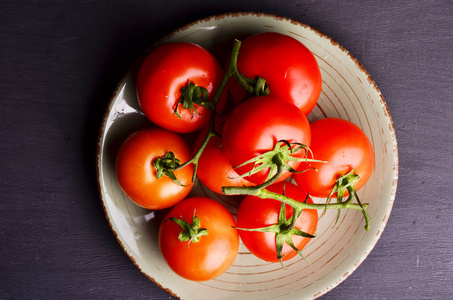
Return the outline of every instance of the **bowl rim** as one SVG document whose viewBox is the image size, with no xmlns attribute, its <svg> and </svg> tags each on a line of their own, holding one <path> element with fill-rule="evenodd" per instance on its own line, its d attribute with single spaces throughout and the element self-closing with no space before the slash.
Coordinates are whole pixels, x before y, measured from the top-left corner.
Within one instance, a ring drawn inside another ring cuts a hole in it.
<svg viewBox="0 0 453 300">
<path fill-rule="evenodd" d="M 387 105 L 377 85 L 363 65 L 345 48 L 341 44 L 322 32 L 300 21 L 274 14 L 261 12 L 247 11 L 225 13 L 215 14 L 195 20 L 177 28 L 166 34 L 148 46 L 142 54 L 138 56 L 120 78 L 106 106 L 102 119 L 98 134 L 96 150 L 96 170 L 97 186 L 103 210 L 110 227 L 116 239 L 125 253 L 133 263 L 140 271 L 144 275 L 157 286 L 171 295 L 179 299 L 181 298 L 169 288 L 165 287 L 151 276 L 144 272 L 132 255 L 127 250 L 125 246 L 119 237 L 109 216 L 102 190 L 101 169 L 102 145 L 111 106 L 120 92 L 121 87 L 129 75 L 129 70 L 134 69 L 152 49 L 169 39 L 180 32 L 199 24 L 215 20 L 220 20 L 226 18 L 237 18 L 246 17 L 269 18 L 290 23 L 294 25 L 303 27 L 312 31 L 321 37 L 330 41 L 333 45 L 346 53 L 364 75 L 377 93 L 379 97 L 380 103 L 385 110 L 385 116 L 388 120 L 391 137 L 394 144 L 392 151 L 394 153 L 392 189 L 390 193 L 389 205 L 380 229 L 365 253 L 354 265 L 352 271 L 345 274 L 334 284 L 314 295 L 314 299 L 320 297 L 333 289 L 349 277 L 361 264 L 368 256 L 380 238 L 387 223 L 393 207 L 396 196 L 399 170 L 399 163 L 398 146 L 394 124 Z"/>
</svg>

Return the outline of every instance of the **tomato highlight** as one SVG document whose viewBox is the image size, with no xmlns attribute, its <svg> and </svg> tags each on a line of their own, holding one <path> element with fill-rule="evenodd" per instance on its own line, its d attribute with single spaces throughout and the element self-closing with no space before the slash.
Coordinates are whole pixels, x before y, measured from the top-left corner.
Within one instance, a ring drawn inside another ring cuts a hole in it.
<svg viewBox="0 0 453 300">
<path fill-rule="evenodd" d="M 138 101 L 143 112 L 151 121 L 159 126 L 174 132 L 185 133 L 196 131 L 208 125 L 212 106 L 209 102 L 218 88 L 223 77 L 223 72 L 216 58 L 209 52 L 197 44 L 182 42 L 164 44 L 153 50 L 143 61 L 138 72 L 136 85 Z M 226 94 L 220 97 L 218 108 L 220 112 L 226 100 Z"/>
</svg>

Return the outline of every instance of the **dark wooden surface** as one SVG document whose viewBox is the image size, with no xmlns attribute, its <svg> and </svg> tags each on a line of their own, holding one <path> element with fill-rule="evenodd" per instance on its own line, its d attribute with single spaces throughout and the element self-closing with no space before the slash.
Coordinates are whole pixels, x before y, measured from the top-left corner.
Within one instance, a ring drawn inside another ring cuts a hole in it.
<svg viewBox="0 0 453 300">
<path fill-rule="evenodd" d="M 453 210 L 452 206 L 453 164 L 453 32 L 453 1 L 305 1 L 278 0 L 256 1 L 247 0 L 211 1 L 173 0 L 97 1 L 7 1 L 0 5 L 0 235 L 0 299 L 168 299 L 172 297 L 148 280 L 131 262 L 117 242 L 103 213 L 96 185 L 95 158 L 97 135 L 103 113 L 116 85 L 129 66 L 152 42 L 174 29 L 194 20 L 216 14 L 238 11 L 253 11 L 277 14 L 303 22 L 332 37 L 352 53 L 366 68 L 378 85 L 387 103 L 395 125 L 400 157 L 398 190 L 392 213 L 382 237 L 364 263 L 343 283 L 326 295 L 322 299 L 451 299 L 453 290 Z"/>
</svg>

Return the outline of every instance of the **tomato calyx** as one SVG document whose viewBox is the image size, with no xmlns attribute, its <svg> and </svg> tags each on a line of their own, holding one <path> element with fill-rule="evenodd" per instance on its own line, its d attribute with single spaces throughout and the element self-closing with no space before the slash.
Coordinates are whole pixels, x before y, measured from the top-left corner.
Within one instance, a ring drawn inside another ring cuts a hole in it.
<svg viewBox="0 0 453 300">
<path fill-rule="evenodd" d="M 164 156 L 159 157 L 154 160 L 152 164 L 156 171 L 156 178 L 159 179 L 163 176 L 166 176 L 173 180 L 176 184 L 180 186 L 185 187 L 176 177 L 174 173 L 174 172 L 180 165 L 180 160 L 176 157 L 174 153 L 170 151 L 171 152 L 167 152 Z"/>
<path fill-rule="evenodd" d="M 264 188 L 276 182 L 285 170 L 295 174 L 309 170 L 298 171 L 291 167 L 287 162 L 293 161 L 302 162 L 300 161 L 309 162 L 324 162 L 317 160 L 308 158 L 308 153 L 311 152 L 308 146 L 300 143 L 291 143 L 286 140 L 280 140 L 275 145 L 273 149 L 255 157 L 233 168 L 238 168 L 253 163 L 253 166 L 251 170 L 239 176 L 238 178 L 247 177 L 267 169 L 269 169 L 269 172 L 265 182 L 260 185 L 256 186 L 257 189 Z M 299 151 L 305 151 L 305 157 L 299 158 L 291 155 Z"/>
<path fill-rule="evenodd" d="M 355 170 L 353 169 L 348 173 L 338 177 L 333 188 L 328 197 L 326 201 L 327 204 L 330 203 L 332 197 L 336 194 L 337 198 L 337 203 L 349 203 L 355 198 L 362 211 L 366 223 L 364 228 L 368 231 L 370 228 L 370 219 L 368 214 L 366 210 L 360 200 L 355 189 L 354 182 L 358 181 L 360 178 L 358 174 L 355 174 Z M 349 194 L 348 198 L 344 201 L 342 201 L 346 190 L 347 190 Z M 341 210 L 338 209 L 337 217 L 335 223 L 337 223 L 339 219 Z"/>
<path fill-rule="evenodd" d="M 188 223 L 182 216 L 180 220 L 179 218 L 171 217 L 165 221 L 172 221 L 179 225 L 179 231 L 178 240 L 182 242 L 188 241 L 188 247 L 190 243 L 198 243 L 201 237 L 209 234 L 208 229 L 204 228 L 201 228 L 200 222 L 199 218 L 195 214 L 195 210 L 192 219 L 192 224 Z"/>
<path fill-rule="evenodd" d="M 181 104 L 183 109 L 189 109 L 192 119 L 195 113 L 197 116 L 201 117 L 194 105 L 195 104 L 202 106 L 211 110 L 215 108 L 216 103 L 209 101 L 208 91 L 205 87 L 198 86 L 189 80 L 186 85 L 180 89 L 181 95 L 179 100 L 174 109 L 174 113 L 177 117 L 182 118 L 178 111 L 179 104 L 180 106 Z"/>
<path fill-rule="evenodd" d="M 299 249 L 295 245 L 292 239 L 292 236 L 299 236 L 309 238 L 314 238 L 315 236 L 308 233 L 295 228 L 296 221 L 302 212 L 302 210 L 293 210 L 293 213 L 291 217 L 287 219 L 286 216 L 286 206 L 283 202 L 280 209 L 277 223 L 269 226 L 258 228 L 241 228 L 235 227 L 236 229 L 245 231 L 262 232 L 270 232 L 275 234 L 276 246 L 277 258 L 280 262 L 283 269 L 285 269 L 283 262 L 283 258 L 288 254 L 282 255 L 283 246 L 285 242 L 305 260 L 309 263 L 309 262 Z M 304 202 L 305 204 L 308 197 L 308 194 Z"/>
<path fill-rule="evenodd" d="M 248 187 L 240 187 L 226 186 L 222 187 L 222 193 L 226 195 L 253 195 L 264 199 L 268 198 L 277 200 L 289 205 L 296 211 L 300 211 L 305 208 L 310 209 L 322 209 L 325 211 L 328 209 L 338 209 L 337 220 L 338 221 L 341 209 L 354 209 L 362 211 L 365 221 L 365 230 L 370 231 L 370 219 L 367 210 L 368 204 L 362 204 L 358 196 L 353 183 L 360 179 L 353 169 L 347 174 L 339 177 L 336 182 L 325 204 L 309 203 L 302 203 L 283 195 L 271 192 L 264 188 L 276 182 L 284 170 L 296 173 L 304 172 L 309 170 L 296 171 L 288 165 L 287 161 L 324 162 L 319 160 L 309 159 L 307 155 L 310 149 L 304 145 L 299 143 L 290 143 L 287 141 L 278 141 L 275 146 L 274 149 L 258 156 L 238 166 L 239 167 L 250 163 L 254 163 L 253 170 L 241 175 L 241 177 L 250 175 L 268 168 L 270 169 L 268 179 L 263 183 L 259 185 Z M 305 158 L 299 158 L 291 156 L 292 153 L 303 149 L 305 152 Z M 332 196 L 337 194 L 337 203 L 330 203 Z M 349 197 L 343 201 L 343 197 L 346 190 L 349 192 Z M 351 201 L 356 198 L 357 204 Z M 298 146 L 293 149 L 294 145 Z"/>
</svg>

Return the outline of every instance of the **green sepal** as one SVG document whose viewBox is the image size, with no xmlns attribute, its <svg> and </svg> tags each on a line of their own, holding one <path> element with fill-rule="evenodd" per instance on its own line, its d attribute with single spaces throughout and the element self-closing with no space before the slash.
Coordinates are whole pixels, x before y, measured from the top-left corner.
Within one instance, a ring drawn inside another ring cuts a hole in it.
<svg viewBox="0 0 453 300">
<path fill-rule="evenodd" d="M 355 174 L 355 170 L 353 169 L 346 174 L 339 177 L 336 181 L 334 186 L 326 200 L 326 204 L 330 203 L 332 197 L 336 194 L 337 196 L 337 203 L 342 203 L 343 198 L 346 190 L 349 192 L 349 196 L 344 203 L 350 203 L 355 198 L 360 207 L 365 219 L 366 224 L 365 225 L 365 230 L 369 231 L 370 227 L 370 219 L 368 214 L 366 210 L 363 206 L 358 196 L 355 188 L 354 183 L 360 179 L 359 175 Z M 338 208 L 335 224 L 338 222 L 340 215 L 341 210 Z M 324 210 L 323 215 L 326 214 Z"/>
<path fill-rule="evenodd" d="M 196 108 L 195 109 L 195 104 L 205 107 L 213 111 L 216 103 L 209 101 L 208 91 L 205 87 L 198 86 L 189 80 L 187 84 L 180 89 L 181 96 L 178 102 L 175 107 L 174 112 L 177 117 L 182 118 L 178 111 L 178 106 L 181 105 L 183 109 L 189 109 L 189 110 L 193 119 L 194 113 L 200 117 L 201 117 Z"/>
<path fill-rule="evenodd" d="M 293 235 L 306 237 L 309 238 L 314 238 L 315 236 L 308 233 L 302 231 L 294 227 L 296 223 L 297 219 L 301 215 L 302 210 L 293 209 L 293 213 L 291 217 L 287 219 L 286 216 L 286 204 L 282 203 L 279 213 L 278 219 L 278 223 L 264 227 L 256 228 L 243 228 L 235 227 L 236 229 L 245 231 L 262 232 L 270 232 L 275 233 L 276 247 L 277 258 L 280 262 L 284 270 L 285 268 L 283 262 L 284 255 L 282 255 L 283 247 L 285 242 L 289 245 L 305 260 L 309 263 L 308 261 L 302 253 L 294 244 L 292 238 Z"/>
<path fill-rule="evenodd" d="M 180 219 L 173 217 L 166 219 L 172 221 L 179 225 L 179 231 L 178 240 L 182 242 L 188 241 L 188 245 L 191 243 L 198 243 L 201 237 L 209 234 L 208 230 L 204 228 L 200 228 L 200 219 L 196 216 L 194 211 L 194 215 L 192 219 L 192 224 L 189 223 L 182 218 Z"/>
<path fill-rule="evenodd" d="M 265 79 L 259 76 L 259 77 L 256 78 L 255 89 L 255 96 L 267 96 L 270 92 L 270 90 Z"/>
<path fill-rule="evenodd" d="M 180 160 L 176 157 L 174 153 L 170 151 L 171 152 L 167 152 L 164 156 L 156 158 L 153 162 L 153 167 L 155 168 L 156 172 L 156 178 L 159 179 L 163 176 L 166 176 L 173 180 L 176 184 L 180 186 L 185 187 L 176 177 L 174 173 L 174 172 L 180 165 Z"/>
<path fill-rule="evenodd" d="M 291 161 L 304 162 L 317 162 L 326 163 L 322 161 L 308 158 L 308 153 L 312 153 L 309 147 L 300 143 L 290 143 L 285 140 L 280 140 L 275 145 L 273 149 L 255 157 L 233 168 L 238 168 L 253 163 L 253 167 L 250 171 L 238 176 L 238 178 L 247 177 L 269 168 L 269 172 L 265 182 L 258 187 L 262 188 L 266 187 L 275 182 L 285 169 L 286 170 L 293 173 L 299 173 L 304 171 L 298 171 L 293 168 L 287 163 Z M 305 157 L 300 158 L 292 156 L 293 153 L 300 151 L 301 150 L 305 151 Z"/>
</svg>

